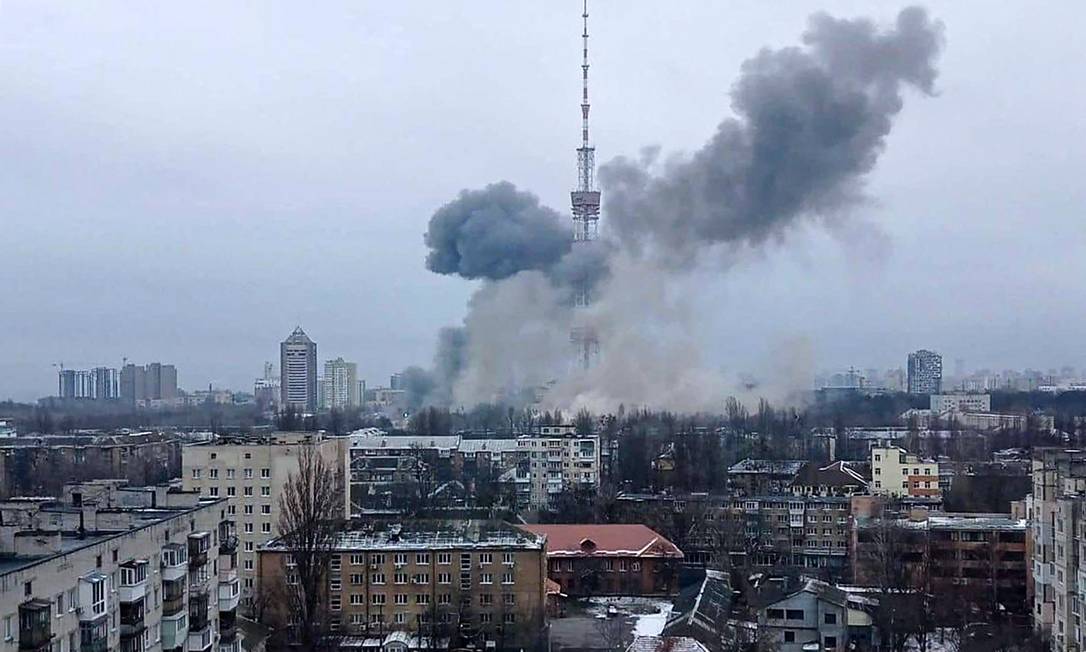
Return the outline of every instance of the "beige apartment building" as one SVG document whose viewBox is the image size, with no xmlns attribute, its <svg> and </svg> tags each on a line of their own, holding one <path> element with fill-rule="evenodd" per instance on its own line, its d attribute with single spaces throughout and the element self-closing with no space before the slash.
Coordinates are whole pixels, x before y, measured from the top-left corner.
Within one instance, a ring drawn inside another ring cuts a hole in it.
<svg viewBox="0 0 1086 652">
<path fill-rule="evenodd" d="M 544 427 L 550 432 L 517 437 L 517 449 L 523 453 L 529 462 L 530 484 L 530 504 L 535 507 L 546 507 L 554 496 L 568 490 L 580 488 L 597 490 L 600 480 L 600 448 L 598 435 L 579 435 L 571 428 L 558 431 L 559 427 Z"/>
<path fill-rule="evenodd" d="M 343 516 L 349 516 L 349 498 L 346 490 L 348 458 L 347 441 L 343 438 L 327 437 L 320 433 L 284 433 L 253 436 L 222 437 L 209 442 L 186 446 L 182 452 L 182 476 L 184 489 L 207 497 L 228 499 L 227 516 L 236 521 L 239 544 L 239 565 L 243 606 L 252 606 L 256 584 L 257 548 L 277 536 L 280 519 L 279 499 L 289 479 L 299 469 L 299 458 L 305 448 L 312 447 L 333 466 L 344 471 L 345 482 Z"/>
<path fill-rule="evenodd" d="M 923 459 L 900 448 L 891 446 L 871 448 L 872 480 L 870 487 L 873 494 L 897 497 L 929 497 L 941 495 L 939 480 L 939 464 L 933 460 Z"/>
<path fill-rule="evenodd" d="M 418 520 L 397 524 L 367 524 L 367 528 L 344 531 L 335 544 L 328 588 L 333 630 L 342 635 L 359 637 L 374 649 L 448 649 L 473 645 L 478 649 L 537 650 L 545 638 L 546 538 L 498 521 L 438 521 Z M 297 581 L 290 552 L 277 540 L 259 549 L 260 586 L 271 594 Z M 280 601 L 265 611 L 265 624 L 275 628 L 293 623 Z"/>
<path fill-rule="evenodd" d="M 13 499 L 0 503 L 0 605 L 1 651 L 76 652 L 240 652 L 240 640 L 235 620 L 240 592 L 232 561 L 231 525 L 226 516 L 226 500 L 208 498 L 166 487 L 131 488 L 115 480 L 65 486 L 63 499 L 45 498 Z"/>
</svg>

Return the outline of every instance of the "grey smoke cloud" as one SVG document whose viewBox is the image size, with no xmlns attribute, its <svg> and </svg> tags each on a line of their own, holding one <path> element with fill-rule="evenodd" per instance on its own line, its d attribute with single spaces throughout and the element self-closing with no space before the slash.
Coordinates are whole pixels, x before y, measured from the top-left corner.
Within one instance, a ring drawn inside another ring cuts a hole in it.
<svg viewBox="0 0 1086 652">
<path fill-rule="evenodd" d="M 465 190 L 454 200 L 443 206 L 431 217 L 424 239 L 430 249 L 426 261 L 427 269 L 440 274 L 454 274 L 469 279 L 505 279 L 521 271 L 547 269 L 570 250 L 569 229 L 559 213 L 541 204 L 534 194 L 518 190 L 511 182 L 503 181 L 489 185 L 481 190 Z"/>
<path fill-rule="evenodd" d="M 646 148 L 637 161 L 619 156 L 599 169 L 609 241 L 570 248 L 570 233 L 557 213 L 505 182 L 466 192 L 434 214 L 426 236 L 428 268 L 439 273 L 490 279 L 472 298 L 455 348 L 437 355 L 436 388 L 430 394 L 464 406 L 558 377 L 548 399 L 561 407 L 589 406 L 598 410 L 614 409 L 619 403 L 691 410 L 716 408 L 733 386 L 721 371 L 703 365 L 697 311 L 671 295 L 691 278 L 684 271 L 697 264 L 700 253 L 715 246 L 759 246 L 801 220 L 832 217 L 862 198 L 864 176 L 874 168 L 908 86 L 931 96 L 936 73 L 934 62 L 943 44 L 942 26 L 917 7 L 900 11 L 892 27 L 881 31 L 871 20 L 838 20 L 821 13 L 811 17 L 800 46 L 762 51 L 744 63 L 730 94 L 733 116 L 724 120 L 710 140 L 691 156 L 659 163 L 659 148 Z M 571 373 L 568 333 L 571 324 L 592 326 L 601 335 L 601 363 L 586 372 Z M 572 310 L 568 291 L 581 279 L 589 281 L 594 295 L 588 310 Z M 785 368 L 763 385 L 787 391 L 801 373 Z"/>
<path fill-rule="evenodd" d="M 741 75 L 731 90 L 731 106 L 736 117 L 723 120 L 712 139 L 689 158 L 665 162 L 657 175 L 656 157 L 650 154 L 637 161 L 620 157 L 602 166 L 599 175 L 603 187 L 608 225 L 626 247 L 655 254 L 670 264 L 685 264 L 701 249 L 715 244 L 759 244 L 782 232 L 798 218 L 833 213 L 860 198 L 863 176 L 875 166 L 896 115 L 903 106 L 902 90 L 907 86 L 932 95 L 936 71 L 933 63 L 942 46 L 942 25 L 930 19 L 924 10 L 914 7 L 901 10 L 892 28 L 881 32 L 871 20 L 839 20 L 821 13 L 812 17 L 802 39 L 804 46 L 762 51 L 742 64 Z"/>
</svg>

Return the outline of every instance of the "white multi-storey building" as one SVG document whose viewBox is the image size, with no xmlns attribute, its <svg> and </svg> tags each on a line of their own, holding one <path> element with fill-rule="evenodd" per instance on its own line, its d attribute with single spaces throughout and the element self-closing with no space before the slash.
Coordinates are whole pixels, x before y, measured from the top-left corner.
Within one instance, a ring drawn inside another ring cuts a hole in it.
<svg viewBox="0 0 1086 652">
<path fill-rule="evenodd" d="M 957 393 L 955 394 L 934 394 L 930 396 L 930 411 L 935 414 L 941 414 L 949 411 L 958 412 L 966 412 L 987 413 L 991 412 L 991 394 L 968 393 L 964 394 Z"/>
<path fill-rule="evenodd" d="M 280 498 L 289 479 L 299 469 L 299 457 L 305 447 L 311 447 L 334 468 L 343 471 L 345 480 L 343 516 L 348 516 L 348 501 L 346 496 L 347 438 L 329 438 L 317 433 L 274 433 L 261 436 L 220 438 L 209 442 L 185 446 L 182 451 L 182 476 L 184 489 L 215 498 L 228 498 L 227 515 L 237 523 L 237 533 L 240 544 L 239 565 L 243 601 L 249 606 L 252 602 L 256 583 L 256 549 L 279 534 Z"/>
<path fill-rule="evenodd" d="M 356 363 L 346 361 L 341 357 L 334 360 L 326 360 L 324 367 L 324 373 L 322 387 L 322 408 L 330 410 L 344 410 L 359 406 L 357 371 Z"/>
<path fill-rule="evenodd" d="M 241 649 L 236 620 L 239 592 L 232 545 L 232 525 L 226 516 L 226 500 L 201 498 L 195 494 L 165 487 L 128 488 L 123 481 L 108 480 L 65 486 L 63 499 L 21 499 L 0 503 L 0 547 L 4 553 L 0 568 L 0 618 L 4 634 L 0 650 L 51 652 L 237 652 Z"/>
</svg>

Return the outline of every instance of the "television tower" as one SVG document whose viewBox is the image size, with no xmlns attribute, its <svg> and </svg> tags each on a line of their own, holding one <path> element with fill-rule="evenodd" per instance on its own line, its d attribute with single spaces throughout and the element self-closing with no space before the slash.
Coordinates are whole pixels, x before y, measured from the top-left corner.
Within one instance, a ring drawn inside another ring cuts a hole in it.
<svg viewBox="0 0 1086 652">
<path fill-rule="evenodd" d="M 589 110 L 588 78 L 589 64 L 588 59 L 587 0 L 584 0 L 582 17 L 583 21 L 582 43 L 583 47 L 581 112 L 582 116 L 582 143 L 577 150 L 578 172 L 577 188 L 571 192 L 573 228 L 573 247 L 586 246 L 597 239 L 601 194 L 595 185 L 595 149 L 589 142 Z M 583 369 L 591 368 L 599 355 L 599 341 L 594 328 L 586 325 L 576 325 L 571 332 L 571 341 L 575 345 L 578 362 Z M 582 310 L 591 303 L 590 288 L 587 279 L 582 279 L 575 291 L 575 305 Z"/>
</svg>

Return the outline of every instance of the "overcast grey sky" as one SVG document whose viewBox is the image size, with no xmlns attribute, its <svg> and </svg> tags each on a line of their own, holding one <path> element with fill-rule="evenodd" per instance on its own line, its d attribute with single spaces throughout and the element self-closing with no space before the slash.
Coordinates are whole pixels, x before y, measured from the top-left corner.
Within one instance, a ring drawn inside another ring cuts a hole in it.
<svg viewBox="0 0 1086 652">
<path fill-rule="evenodd" d="M 297 323 L 317 341 L 320 359 L 339 356 L 358 361 L 361 376 L 376 384 L 407 364 L 429 362 L 438 327 L 460 322 L 473 284 L 425 271 L 422 235 L 432 211 L 461 191 L 506 178 L 564 212 L 574 178 L 579 116 L 579 1 L 544 2 L 88 3 L 0 0 L 0 319 L 8 337 L 0 352 L 0 398 L 33 399 L 56 390 L 53 362 L 79 367 L 159 360 L 178 364 L 181 386 L 247 388 Z M 705 270 L 692 286 L 705 295 L 706 356 L 735 370 L 773 358 L 782 342 L 804 337 L 819 367 L 901 366 L 908 350 L 926 346 L 977 367 L 1086 365 L 1081 329 L 1085 322 L 1086 80 L 1083 2 L 990 2 L 957 0 L 924 3 L 947 27 L 936 98 L 909 97 L 867 190 L 875 201 L 859 215 L 880 230 L 806 228 L 728 272 Z M 742 61 L 762 47 L 793 45 L 813 12 L 891 20 L 903 4 L 886 2 L 660 2 L 653 0 L 595 0 L 591 20 L 593 132 L 600 162 L 657 143 L 667 152 L 695 150 L 729 112 L 727 93 Z"/>
</svg>

